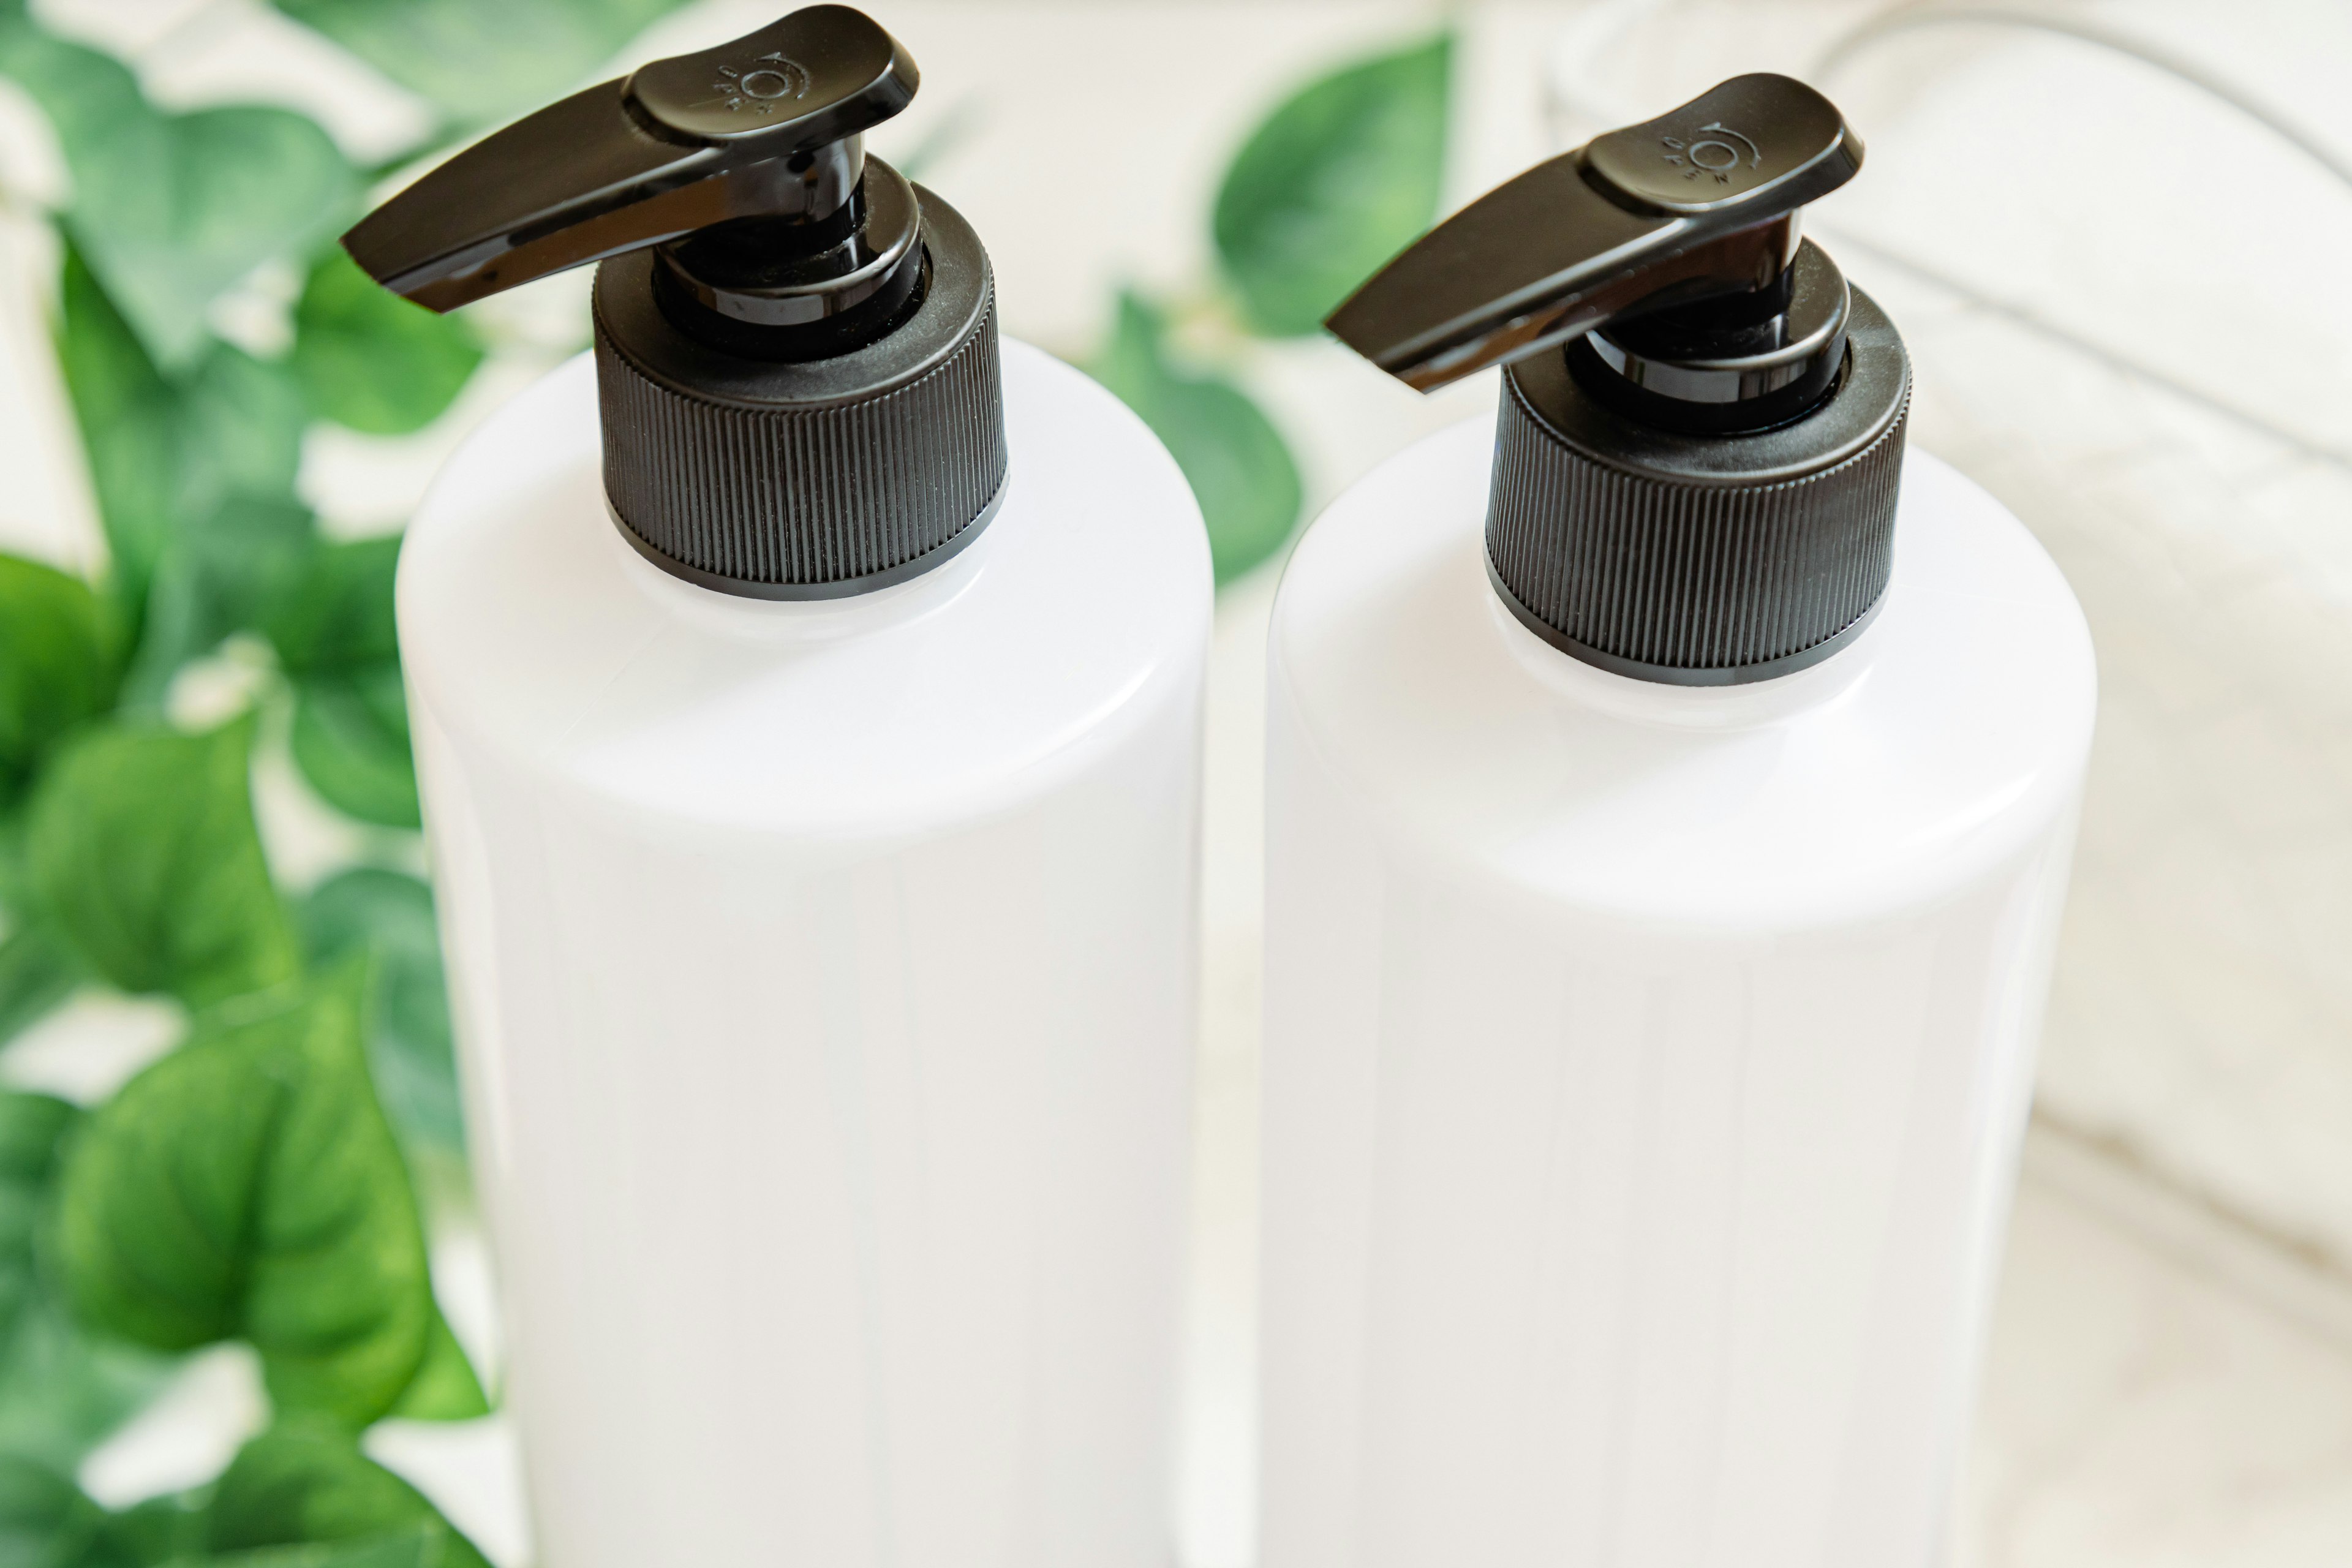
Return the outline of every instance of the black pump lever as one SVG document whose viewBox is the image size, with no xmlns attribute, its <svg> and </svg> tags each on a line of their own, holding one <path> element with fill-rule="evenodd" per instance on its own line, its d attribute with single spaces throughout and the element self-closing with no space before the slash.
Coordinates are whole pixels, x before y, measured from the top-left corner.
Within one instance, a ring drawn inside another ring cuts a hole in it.
<svg viewBox="0 0 2352 1568">
<path fill-rule="evenodd" d="M 1610 132 L 1527 172 L 1468 205 L 1390 262 L 1331 315 L 1326 324 L 1343 342 L 1416 389 L 1429 391 L 1490 365 L 1522 359 L 1614 320 L 1780 285 L 1799 252 L 1798 208 L 1843 185 L 1860 168 L 1864 149 L 1833 104 L 1809 86 L 1781 75 L 1754 74 L 1731 79 L 1682 107 L 1641 124 Z"/>
<path fill-rule="evenodd" d="M 502 130 L 437 167 L 352 228 L 342 242 L 358 264 L 382 285 L 442 312 L 531 279 L 746 217 L 818 226 L 853 205 L 864 170 L 861 132 L 907 107 L 919 79 L 912 59 L 889 34 L 856 9 L 827 4 L 801 10 L 718 48 L 649 63 L 628 78 L 585 89 Z M 838 240 L 826 225 L 820 244 Z"/>
</svg>

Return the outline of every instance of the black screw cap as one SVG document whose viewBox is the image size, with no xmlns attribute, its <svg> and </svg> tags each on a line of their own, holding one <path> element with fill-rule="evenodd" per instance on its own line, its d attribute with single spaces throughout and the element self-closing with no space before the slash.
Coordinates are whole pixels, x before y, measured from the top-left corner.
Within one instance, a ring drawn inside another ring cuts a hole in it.
<svg viewBox="0 0 2352 1568">
<path fill-rule="evenodd" d="M 593 310 L 608 502 L 625 538 L 648 559 L 683 579 L 737 595 L 786 599 L 843 596 L 885 586 L 938 563 L 971 542 L 993 514 L 1005 485 L 1006 454 L 992 276 L 980 240 L 954 211 L 863 151 L 863 132 L 907 107 L 919 81 L 914 61 L 887 31 L 850 6 L 820 4 L 712 49 L 658 61 L 530 115 L 446 162 L 357 225 L 343 244 L 379 283 L 440 311 L 572 267 L 599 263 Z"/>
<path fill-rule="evenodd" d="M 1488 574 L 1507 608 L 1536 635 L 1581 660 L 1625 676 L 1677 685 L 1731 685 L 1769 679 L 1820 662 L 1858 636 L 1878 606 L 1889 577 L 1910 386 L 1908 358 L 1893 325 L 1864 292 L 1852 290 L 1845 366 L 1837 387 L 1814 411 L 1774 431 L 1711 436 L 1664 429 L 1615 412 L 1580 385 L 1568 359 L 1586 345 L 1538 355 L 1507 368 L 1486 536 Z"/>
<path fill-rule="evenodd" d="M 1853 640 L 1875 612 L 1889 580 L 1910 385 L 1907 358 L 1893 325 L 1800 231 L 1800 207 L 1844 185 L 1861 169 L 1863 149 L 1833 103 L 1796 79 L 1759 73 L 1732 79 L 1679 108 L 1539 164 L 1472 203 L 1390 262 L 1326 321 L 1339 339 L 1407 384 L 1426 391 L 1493 363 L 1506 367 L 1486 540 L 1488 574 L 1503 604 L 1538 637 L 1581 660 L 1635 679 L 1692 686 L 1765 680 L 1822 660 Z"/>
<path fill-rule="evenodd" d="M 832 357 L 794 362 L 741 356 L 680 331 L 660 307 L 653 282 L 658 258 L 642 250 L 601 264 L 594 294 L 595 345 L 604 421 L 605 491 L 624 536 L 646 558 L 680 578 L 737 595 L 780 599 L 836 598 L 886 586 L 934 566 L 977 538 L 1001 500 L 1008 468 L 992 270 L 976 234 L 945 202 L 919 186 L 926 275 L 918 306 L 887 334 Z"/>
</svg>

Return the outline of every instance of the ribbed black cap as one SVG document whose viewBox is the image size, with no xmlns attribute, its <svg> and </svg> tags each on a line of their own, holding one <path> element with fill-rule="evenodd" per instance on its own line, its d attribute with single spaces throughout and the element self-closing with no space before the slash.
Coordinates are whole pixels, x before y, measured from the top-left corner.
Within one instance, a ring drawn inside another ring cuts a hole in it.
<svg viewBox="0 0 2352 1568">
<path fill-rule="evenodd" d="M 1879 604 L 1889 576 L 1910 384 L 1907 358 L 1898 334 L 1873 300 L 1853 290 L 1847 364 L 1835 391 L 1810 414 L 1777 429 L 1748 435 L 1688 435 L 1664 430 L 1615 414 L 1579 386 L 1566 353 L 1544 353 L 1507 368 L 1486 536 L 1489 574 L 1506 604 L 1538 636 L 1590 664 L 1642 679 L 1687 685 L 1729 685 L 1769 679 L 1824 659 L 1859 634 Z"/>
<path fill-rule="evenodd" d="M 787 363 L 733 355 L 681 332 L 656 301 L 653 253 L 640 250 L 601 264 L 594 291 L 594 336 L 603 412 L 605 491 L 625 537 L 651 561 L 681 578 L 732 594 L 784 600 L 844 596 L 887 585 L 929 569 L 971 542 L 992 517 L 1008 472 L 992 268 L 976 235 L 945 202 L 918 186 L 926 276 L 920 302 L 908 318 L 872 343 L 829 358 Z"/>
</svg>

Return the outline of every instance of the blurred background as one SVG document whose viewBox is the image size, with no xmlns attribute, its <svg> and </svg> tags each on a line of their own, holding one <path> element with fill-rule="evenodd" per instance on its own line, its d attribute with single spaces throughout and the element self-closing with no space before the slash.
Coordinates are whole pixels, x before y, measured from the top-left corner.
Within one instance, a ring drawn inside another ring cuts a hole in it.
<svg viewBox="0 0 2352 1568">
<path fill-rule="evenodd" d="M 2100 732 L 1979 1427 L 1953 1518 L 1954 1562 L 1988 1567 L 2352 1563 L 2352 10 L 2333 0 L 2050 0 L 2014 5 L 1867 0 L 874 0 L 923 68 L 922 95 L 869 144 L 961 209 L 992 249 L 1007 330 L 1093 371 L 1161 432 L 1203 501 L 1222 581 L 1212 700 L 1195 1264 L 1177 1547 L 1187 1568 L 1250 1563 L 1261 644 L 1286 541 L 1326 500 L 1409 440 L 1492 405 L 1491 374 L 1424 399 L 1368 370 L 1314 330 L 1339 295 L 1434 217 L 1534 161 L 1752 68 L 1801 75 L 1836 99 L 1869 145 L 1866 176 L 1810 214 L 1810 230 L 1902 325 L 1917 367 L 1915 438 L 1995 492 L 2035 529 L 2084 601 L 2102 660 Z M 713 0 L 0 0 L 0 1565 L 155 1563 L 310 1543 L 302 1563 L 532 1561 L 510 1434 L 499 1414 L 495 1286 L 470 1206 L 388 606 L 397 534 L 444 456 L 502 400 L 587 342 L 584 273 L 436 320 L 367 289 L 331 244 L 364 205 L 477 132 L 580 84 L 751 29 L 784 7 Z M 328 1126 L 335 1160 L 284 1131 Z"/>
</svg>

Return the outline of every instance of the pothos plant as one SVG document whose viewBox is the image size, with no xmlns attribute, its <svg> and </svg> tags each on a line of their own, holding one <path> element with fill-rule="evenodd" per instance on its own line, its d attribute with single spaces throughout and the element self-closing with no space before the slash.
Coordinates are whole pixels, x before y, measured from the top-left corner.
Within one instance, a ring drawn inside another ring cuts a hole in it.
<svg viewBox="0 0 2352 1568">
<path fill-rule="evenodd" d="M 383 436 L 418 430 L 446 410 L 484 357 L 472 332 L 376 290 L 331 246 L 378 172 L 354 167 L 319 125 L 280 107 L 159 108 L 121 60 L 43 29 L 18 0 L 0 0 L 0 71 L 48 115 L 71 184 L 57 207 L 56 353 L 87 455 L 109 557 L 95 577 L 0 554 L 0 1046 L 90 987 L 169 1000 L 186 1020 L 177 1045 L 94 1105 L 0 1089 L 0 1568 L 246 1564 L 252 1568 L 465 1568 L 481 1555 L 421 1494 L 363 1453 L 366 1428 L 383 1418 L 466 1419 L 488 1401 L 432 1295 L 419 1178 L 459 1168 L 463 1149 L 430 891 L 410 868 L 418 814 L 391 605 L 397 537 L 342 541 L 323 533 L 296 488 L 305 432 L 321 422 Z M 1221 185 L 1213 227 L 1221 274 L 1172 308 L 1128 290 L 1093 369 L 1170 444 L 1202 501 L 1222 583 L 1270 556 L 1297 522 L 1299 474 L 1274 426 L 1225 376 L 1173 347 L 1172 316 L 1238 335 L 1298 336 L 1433 215 L 1444 149 L 1450 45 L 1444 37 L 1332 73 L 1286 101 L 1247 138 Z M 277 5 L 436 106 L 441 124 L 399 163 L 562 91 L 677 0 L 276 0 Z M 188 1352 L 232 1341 L 252 1348 L 273 1410 L 270 1424 L 207 1486 L 111 1510 L 82 1491 L 82 1461 L 159 1392 Z M 281 747 L 312 794 L 372 833 L 370 859 L 296 895 L 272 879 L 249 784 L 257 746 Z M 215 331 L 220 300 L 273 265 L 301 279 L 282 350 L 257 354 Z M 241 668 L 251 700 L 224 722 L 173 722 L 192 666 Z"/>
<path fill-rule="evenodd" d="M 0 1565 L 107 1568 L 168 1563 L 368 1568 L 481 1564 L 480 1553 L 412 1487 L 365 1457 L 362 1434 L 382 1418 L 461 1419 L 486 1412 L 485 1392 L 433 1297 L 419 1176 L 455 1167 L 461 1142 L 430 892 L 411 871 L 418 815 L 391 605 L 397 538 L 340 540 L 324 534 L 296 488 L 305 432 L 321 421 L 379 435 L 417 430 L 448 407 L 484 355 L 471 332 L 376 290 L 332 247 L 378 172 L 354 167 L 319 124 L 276 106 L 171 111 L 152 102 L 124 62 L 44 29 L 18 0 L 0 0 L 0 70 L 49 118 L 71 188 L 45 217 L 58 241 L 54 341 L 105 531 L 107 566 L 93 578 L 0 555 L 0 1043 L 89 987 L 169 1000 L 186 1020 L 180 1043 L 97 1104 L 0 1090 Z M 436 106 L 439 127 L 401 163 L 559 90 L 616 50 L 675 0 L 278 0 L 278 6 Z M 76 1480 L 89 1452 L 156 1394 L 189 1352 L 230 1341 L 252 1347 L 272 1419 L 206 1487 L 110 1510 Z M 257 744 L 283 748 L 313 795 L 370 832 L 371 859 L 296 896 L 272 879 L 249 792 Z M 282 352 L 251 353 L 215 331 L 221 300 L 272 267 L 300 280 Z M 192 665 L 241 668 L 251 698 L 226 722 L 174 724 Z"/>
<path fill-rule="evenodd" d="M 1274 423 L 1234 384 L 1229 370 L 1192 359 L 1180 343 L 1202 339 L 1235 361 L 1246 338 L 1293 339 L 1318 333 L 1323 318 L 1374 270 L 1427 228 L 1438 210 L 1446 155 L 1454 40 L 1444 33 L 1322 75 L 1282 102 L 1245 137 L 1223 175 L 1211 220 L 1217 274 L 1163 301 L 1123 289 L 1108 339 L 1087 367 L 1146 420 L 1170 448 L 1196 492 L 1210 534 L 1217 582 L 1225 584 L 1277 553 L 1297 525 L 1303 494 L 1298 468 Z"/>
</svg>

